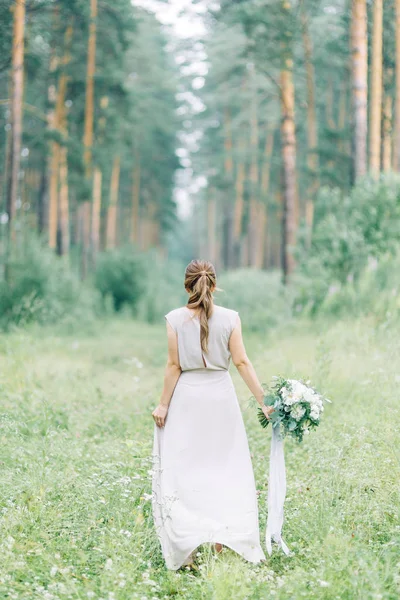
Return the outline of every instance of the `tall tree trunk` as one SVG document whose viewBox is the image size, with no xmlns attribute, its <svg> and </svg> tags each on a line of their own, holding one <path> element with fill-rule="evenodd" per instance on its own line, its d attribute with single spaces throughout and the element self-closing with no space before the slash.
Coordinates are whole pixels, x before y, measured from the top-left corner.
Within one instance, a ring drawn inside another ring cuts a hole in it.
<svg viewBox="0 0 400 600">
<path fill-rule="evenodd" d="M 396 47 L 395 70 L 395 84 L 396 88 L 395 97 L 395 113 L 394 136 L 393 159 L 393 170 L 400 173 L 400 0 L 395 0 L 396 24 Z"/>
<path fill-rule="evenodd" d="M 92 205 L 90 234 L 91 254 L 92 266 L 94 267 L 96 263 L 97 255 L 100 250 L 101 213 L 102 191 L 102 171 L 100 165 L 95 165 L 93 172 Z M 98 128 L 99 132 L 98 137 L 98 143 L 102 144 L 104 140 L 104 133 L 106 126 L 106 118 L 103 113 L 98 120 Z M 100 108 L 103 110 L 107 108 L 109 103 L 109 99 L 108 96 L 102 96 L 100 100 Z"/>
<path fill-rule="evenodd" d="M 308 177 L 308 186 L 306 203 L 305 208 L 305 218 L 308 231 L 309 245 L 310 243 L 313 223 L 314 211 L 314 200 L 318 187 L 318 174 L 319 164 L 317 151 L 318 141 L 317 123 L 315 93 L 315 71 L 313 61 L 313 49 L 308 27 L 308 22 L 306 14 L 302 12 L 302 30 L 306 71 L 307 85 L 307 133 L 308 151 L 307 155 Z M 333 83 L 331 79 L 332 93 L 333 96 Z M 332 115 L 329 116 L 333 119 Z"/>
<path fill-rule="evenodd" d="M 57 229 L 58 209 L 57 205 L 58 193 L 59 157 L 59 145 L 55 140 L 51 140 L 49 145 L 48 168 L 48 213 L 47 217 L 48 235 L 48 243 L 50 248 L 55 249 L 57 241 Z M 52 24 L 53 31 L 52 38 L 52 44 L 50 58 L 50 82 L 48 88 L 48 102 L 49 108 L 47 116 L 47 120 L 48 128 L 51 134 L 58 127 L 57 118 L 57 107 L 59 107 L 57 92 L 57 83 L 55 75 L 59 62 L 59 58 L 56 51 L 57 40 L 59 33 L 59 7 L 55 3 L 53 7 Z"/>
<path fill-rule="evenodd" d="M 367 17 L 366 0 L 352 0 L 351 46 L 352 62 L 353 113 L 354 176 L 356 180 L 367 173 L 367 60 Z"/>
<path fill-rule="evenodd" d="M 102 182 L 102 171 L 97 165 L 94 169 L 93 180 L 93 193 L 92 208 L 91 231 L 92 259 L 95 259 L 100 249 L 100 237 L 101 215 Z"/>
<path fill-rule="evenodd" d="M 50 165 L 51 165 L 49 199 L 49 248 L 56 248 L 57 244 L 57 232 L 60 231 L 60 253 L 63 254 L 69 251 L 69 217 L 68 194 L 68 172 L 66 140 L 67 136 L 67 120 L 65 103 L 68 79 L 66 69 L 70 59 L 70 48 L 73 31 L 72 24 L 69 24 L 66 29 L 64 39 L 64 50 L 61 62 L 61 72 L 59 78 L 55 112 L 53 122 L 53 127 L 61 133 L 64 139 L 62 147 L 58 142 L 53 141 L 51 145 L 52 154 Z"/>
<path fill-rule="evenodd" d="M 12 68 L 12 88 L 11 111 L 12 138 L 11 139 L 11 157 L 9 186 L 7 196 L 7 210 L 9 221 L 9 238 L 11 242 L 15 241 L 15 231 L 14 222 L 16 214 L 16 210 L 18 193 L 18 184 L 20 164 L 22 132 L 23 81 L 24 73 L 24 38 L 25 16 L 25 0 L 15 0 L 13 7 L 14 14 L 13 29 Z"/>
<path fill-rule="evenodd" d="M 312 62 L 312 48 L 308 30 L 307 16 L 303 12 L 302 17 L 303 32 L 302 30 L 306 63 L 307 89 L 307 94 L 309 94 L 309 78 L 310 74 L 308 65 L 311 64 L 312 72 L 312 80 L 314 83 L 314 68 Z M 332 75 L 329 75 L 327 89 L 326 112 L 326 121 L 328 126 L 331 130 L 335 130 L 334 107 L 334 84 Z"/>
<path fill-rule="evenodd" d="M 239 266 L 240 250 L 240 242 L 242 231 L 242 223 L 244 207 L 244 188 L 246 173 L 246 168 L 245 157 L 246 153 L 244 132 L 242 131 L 238 134 L 240 135 L 239 144 L 239 155 L 237 161 L 235 187 L 235 202 L 233 220 L 233 241 L 235 257 L 235 266 Z"/>
<path fill-rule="evenodd" d="M 385 96 L 383 111 L 383 129 L 382 152 L 382 167 L 383 171 L 387 172 L 391 170 L 392 162 L 392 98 L 389 92 Z"/>
<path fill-rule="evenodd" d="M 250 180 L 250 207 L 248 226 L 248 240 L 249 244 L 248 261 L 248 266 L 256 266 L 258 245 L 258 229 L 259 207 L 259 201 L 258 197 L 259 191 L 259 182 L 258 151 L 259 139 L 258 116 L 258 91 L 254 66 L 252 68 L 252 96 L 250 110 L 250 152 L 251 158 L 249 178 Z"/>
<path fill-rule="evenodd" d="M 343 137 L 346 125 L 347 109 L 347 87 L 346 82 L 343 82 L 340 89 L 339 106 L 338 124 L 338 128 L 341 134 L 341 138 L 338 145 L 340 153 L 344 153 L 348 150 L 346 141 Z"/>
<path fill-rule="evenodd" d="M 59 251 L 60 255 L 68 255 L 70 247 L 70 232 L 69 209 L 68 175 L 67 147 L 64 145 L 60 147 L 59 156 L 59 177 L 60 181 L 59 200 L 59 224 L 60 240 Z"/>
<path fill-rule="evenodd" d="M 271 167 L 271 162 L 274 140 L 274 130 L 270 131 L 267 131 L 265 144 L 264 157 L 264 162 L 261 174 L 261 201 L 259 205 L 259 211 L 257 245 L 257 258 L 256 265 L 259 269 L 265 267 L 266 261 L 266 251 L 268 247 L 268 243 L 267 239 L 269 236 L 268 203 L 269 186 Z"/>
<path fill-rule="evenodd" d="M 217 257 L 216 229 L 216 190 L 211 186 L 208 190 L 207 207 L 207 226 L 208 248 L 208 253 L 211 261 L 216 267 Z"/>
<path fill-rule="evenodd" d="M 58 143 L 52 140 L 50 147 L 51 147 L 50 168 L 49 195 L 49 215 L 48 219 L 49 235 L 49 247 L 55 250 L 57 243 L 58 213 L 58 208 L 57 201 L 58 197 L 59 169 L 59 161 L 60 147 Z"/>
<path fill-rule="evenodd" d="M 139 240 L 139 230 L 140 226 L 139 215 L 140 200 L 141 178 L 140 151 L 136 148 L 135 155 L 135 161 L 133 169 L 132 194 L 132 205 L 131 228 L 130 236 L 131 242 L 137 245 Z"/>
<path fill-rule="evenodd" d="M 148 207 L 148 218 L 149 228 L 148 241 L 149 247 L 154 247 L 158 246 L 159 242 L 159 232 L 157 218 L 157 210 L 156 203 L 152 200 Z"/>
<path fill-rule="evenodd" d="M 234 174 L 234 168 L 232 152 L 233 147 L 232 136 L 232 126 L 229 108 L 225 108 L 224 113 L 224 163 L 226 183 L 226 190 L 224 196 L 225 209 L 224 213 L 224 263 L 226 268 L 230 268 L 234 266 L 234 251 L 233 234 L 234 212 L 234 205 L 232 199 L 232 186 Z"/>
<path fill-rule="evenodd" d="M 116 245 L 117 221 L 117 209 L 119 185 L 120 169 L 120 157 L 118 156 L 114 159 L 111 178 L 109 207 L 107 213 L 106 242 L 106 249 L 113 249 Z"/>
<path fill-rule="evenodd" d="M 13 136 L 12 125 L 12 121 L 11 110 L 9 113 L 7 126 L 6 129 L 6 144 L 5 148 L 4 171 L 4 177 L 5 185 L 4 189 L 5 197 L 5 208 L 9 214 L 8 195 L 11 188 L 11 174 L 12 152 L 12 140 Z M 8 91 L 8 95 L 11 99 L 12 95 L 12 78 L 10 75 L 9 82 Z M 1 204 L 3 207 L 3 202 Z"/>
<path fill-rule="evenodd" d="M 87 181 L 91 183 L 92 175 L 92 157 L 93 135 L 94 101 L 94 84 L 96 49 L 96 40 L 97 0 L 90 0 L 90 18 L 87 59 L 86 82 L 85 110 L 84 133 L 83 141 L 84 149 L 84 154 L 85 174 Z M 90 200 L 88 199 L 83 202 L 82 217 L 82 277 L 85 278 L 87 274 L 89 253 L 90 235 L 90 218 L 91 214 Z"/>
<path fill-rule="evenodd" d="M 369 165 L 371 172 L 374 177 L 378 177 L 380 171 L 381 161 L 380 152 L 381 154 L 381 132 L 382 110 L 382 31 L 383 9 L 382 0 L 374 0 L 373 9 L 373 28 L 372 51 L 371 80 L 371 97 L 370 120 L 370 156 Z"/>
<path fill-rule="evenodd" d="M 298 207 L 296 165 L 296 141 L 294 109 L 295 105 L 293 75 L 293 60 L 289 44 L 285 44 L 283 48 L 283 62 L 280 79 L 281 93 L 281 141 L 283 192 L 283 229 L 282 242 L 284 282 L 287 283 L 295 267 L 295 262 L 293 251 L 296 243 Z M 283 7 L 285 11 L 290 10 L 290 4 L 284 0 Z"/>
<path fill-rule="evenodd" d="M 51 178 L 57 171 L 54 159 L 55 149 L 55 142 L 50 139 L 46 149 L 46 156 L 43 162 L 42 170 L 41 183 L 38 200 L 38 228 L 40 233 L 47 232 L 48 236 L 47 242 L 50 243 L 49 237 L 49 221 L 52 221 L 52 228 L 54 228 L 53 220 L 57 210 L 56 205 L 50 205 L 50 188 L 53 183 Z M 58 47 L 57 43 L 59 32 L 59 7 L 54 3 L 52 15 L 52 35 L 50 45 L 50 51 L 49 70 L 47 86 L 47 98 L 46 102 L 47 116 L 47 129 L 51 136 L 52 131 L 55 127 L 55 118 L 57 94 L 57 83 L 55 75 L 58 65 L 59 58 L 56 51 Z M 57 202 L 53 187 L 51 199 L 53 203 Z"/>
</svg>

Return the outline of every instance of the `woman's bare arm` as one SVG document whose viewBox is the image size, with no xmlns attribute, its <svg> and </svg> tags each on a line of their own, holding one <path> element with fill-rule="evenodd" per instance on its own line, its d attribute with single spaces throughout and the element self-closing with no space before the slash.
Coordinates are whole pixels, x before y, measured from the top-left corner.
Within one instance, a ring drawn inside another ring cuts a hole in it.
<svg viewBox="0 0 400 600">
<path fill-rule="evenodd" d="M 159 404 L 153 412 L 152 415 L 157 426 L 162 427 L 164 426 L 169 406 L 173 393 L 181 372 L 181 368 L 179 362 L 177 335 L 171 326 L 167 321 L 168 354 L 164 377 L 164 385 Z"/>
<path fill-rule="evenodd" d="M 229 342 L 229 348 L 232 358 L 232 360 L 242 378 L 262 409 L 268 418 L 273 411 L 273 407 L 267 407 L 263 404 L 264 392 L 255 370 L 250 360 L 247 355 L 243 340 L 240 317 L 238 315 L 238 320 L 236 325 L 232 332 Z"/>
</svg>

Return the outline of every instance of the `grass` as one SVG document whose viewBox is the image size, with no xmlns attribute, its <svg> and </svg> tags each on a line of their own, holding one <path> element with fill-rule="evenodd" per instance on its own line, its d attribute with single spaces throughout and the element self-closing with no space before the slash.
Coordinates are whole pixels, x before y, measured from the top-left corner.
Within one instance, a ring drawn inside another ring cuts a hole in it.
<svg viewBox="0 0 400 600">
<path fill-rule="evenodd" d="M 166 348 L 164 328 L 120 319 L 103 324 L 96 333 L 68 337 L 43 328 L 11 333 L 0 339 L 0 386 L 1 398 L 0 433 L 0 598 L 33 600 L 82 599 L 124 600 L 173 598 L 177 600 L 336 599 L 345 600 L 394 599 L 400 598 L 400 425 L 400 340 L 395 330 L 368 319 L 327 325 L 299 323 L 267 335 L 246 335 L 247 349 L 263 382 L 275 374 L 308 377 L 334 401 L 326 407 L 322 426 L 300 445 L 290 439 L 285 442 L 288 487 L 285 508 L 284 538 L 294 554 L 289 558 L 276 551 L 263 566 L 250 565 L 228 549 L 218 556 L 205 546 L 198 554 L 199 571 L 166 571 L 153 530 L 150 506 L 152 426 L 150 415 L 161 391 Z M 242 405 L 259 492 L 261 538 L 265 533 L 267 481 L 270 435 L 258 425 L 256 409 L 247 400 L 250 394 L 232 371 Z"/>
</svg>

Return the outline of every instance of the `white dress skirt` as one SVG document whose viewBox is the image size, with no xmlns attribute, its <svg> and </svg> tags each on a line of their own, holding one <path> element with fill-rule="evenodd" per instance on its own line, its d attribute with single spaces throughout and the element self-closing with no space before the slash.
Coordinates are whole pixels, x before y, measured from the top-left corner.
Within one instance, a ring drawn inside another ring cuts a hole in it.
<svg viewBox="0 0 400 600">
<path fill-rule="evenodd" d="M 265 558 L 260 542 L 256 487 L 247 437 L 241 412 L 232 380 L 220 353 L 214 352 L 216 340 L 226 345 L 238 314 L 216 306 L 209 322 L 210 329 L 209 352 L 204 356 L 199 348 L 201 362 L 189 357 L 189 361 L 196 368 L 183 370 L 174 390 L 164 428 L 154 427 L 153 466 L 153 518 L 167 568 L 175 570 L 184 565 L 192 552 L 204 542 L 221 543 L 235 551 L 248 561 L 257 563 Z M 195 344 L 199 339 L 199 322 L 188 310 L 184 307 L 165 315 L 177 333 L 181 367 L 188 358 L 183 341 L 190 345 L 190 337 Z"/>
</svg>

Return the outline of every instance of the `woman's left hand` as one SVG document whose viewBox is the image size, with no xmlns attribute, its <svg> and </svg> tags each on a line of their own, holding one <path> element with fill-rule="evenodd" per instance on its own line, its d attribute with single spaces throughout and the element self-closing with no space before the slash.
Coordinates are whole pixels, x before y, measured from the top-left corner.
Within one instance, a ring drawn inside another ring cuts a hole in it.
<svg viewBox="0 0 400 600">
<path fill-rule="evenodd" d="M 271 417 L 270 417 L 274 410 L 273 406 L 264 406 L 266 405 L 262 406 L 262 410 L 267 419 L 270 420 Z"/>
<path fill-rule="evenodd" d="M 155 422 L 158 427 L 164 427 L 165 423 L 165 421 L 168 411 L 168 407 L 167 407 L 163 405 L 159 404 L 153 412 L 152 415 Z"/>
</svg>

